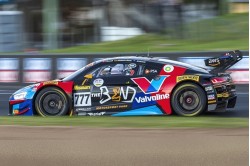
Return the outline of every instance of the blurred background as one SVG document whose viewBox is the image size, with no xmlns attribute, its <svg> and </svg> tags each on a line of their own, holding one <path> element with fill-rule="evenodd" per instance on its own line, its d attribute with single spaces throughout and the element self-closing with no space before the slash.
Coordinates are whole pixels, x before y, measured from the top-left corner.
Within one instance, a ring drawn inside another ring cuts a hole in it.
<svg viewBox="0 0 250 166">
<path fill-rule="evenodd" d="M 247 13 L 249 9 L 249 0 L 69 0 L 0 0 L 0 34 L 1 43 L 0 52 L 14 52 L 21 51 L 38 50 L 55 49 L 81 45 L 88 45 L 93 43 L 125 39 L 148 33 L 160 33 L 172 39 L 210 39 L 217 38 L 217 32 L 222 30 L 214 30 L 214 28 L 222 28 L 227 31 L 227 35 L 243 35 L 242 29 L 249 29 L 240 24 L 248 21 L 246 15 L 231 15 L 231 17 L 222 17 L 218 20 L 200 21 L 216 17 L 234 13 Z M 231 24 L 227 21 L 231 19 Z"/>
<path fill-rule="evenodd" d="M 146 55 L 149 51 L 151 56 L 159 56 L 198 65 L 205 67 L 203 60 L 210 56 L 217 56 L 226 51 L 238 49 L 244 51 L 244 59 L 237 65 L 230 69 L 235 82 L 247 84 L 249 80 L 249 51 L 248 53 L 249 45 L 249 0 L 69 0 L 0 0 L 0 83 L 10 83 L 17 84 L 28 83 L 47 80 L 64 77 L 85 65 L 100 58 L 123 55 Z"/>
</svg>

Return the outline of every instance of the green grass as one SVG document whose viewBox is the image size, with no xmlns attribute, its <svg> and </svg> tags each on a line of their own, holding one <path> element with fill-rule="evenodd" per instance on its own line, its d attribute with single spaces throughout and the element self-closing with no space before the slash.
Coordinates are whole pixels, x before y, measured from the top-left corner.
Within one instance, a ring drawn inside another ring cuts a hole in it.
<svg viewBox="0 0 250 166">
<path fill-rule="evenodd" d="M 151 52 L 158 52 L 181 51 L 206 51 L 229 50 L 233 50 L 237 49 L 242 50 L 248 50 L 249 46 L 248 13 L 242 14 L 232 14 L 228 15 L 200 21 L 183 26 L 184 31 L 183 35 L 183 39 L 178 39 L 179 34 L 179 30 L 166 30 L 166 32 L 162 34 L 147 34 L 132 38 L 124 40 L 115 41 L 111 42 L 103 42 L 89 45 L 79 46 L 62 49 L 54 50 L 48 50 L 43 52 L 48 53 L 91 53 L 132 52 L 147 52 L 148 50 Z"/>
<path fill-rule="evenodd" d="M 101 127 L 106 128 L 113 127 L 118 128 L 116 127 L 135 128 L 233 128 L 248 127 L 248 118 L 232 118 L 203 116 L 197 117 L 190 117 L 168 116 L 154 117 L 156 116 L 152 117 L 50 117 L 46 118 L 40 117 L 0 117 L 0 125 L 12 125 L 35 126 L 71 126 L 94 127 Z"/>
</svg>

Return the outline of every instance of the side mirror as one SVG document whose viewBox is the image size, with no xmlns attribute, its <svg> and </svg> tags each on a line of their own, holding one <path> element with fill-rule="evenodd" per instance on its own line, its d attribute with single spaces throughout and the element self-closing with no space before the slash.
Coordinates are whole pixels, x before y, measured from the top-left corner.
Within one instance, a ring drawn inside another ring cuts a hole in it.
<svg viewBox="0 0 250 166">
<path fill-rule="evenodd" d="M 92 77 L 92 74 L 88 74 L 84 76 L 84 81 L 83 79 L 82 85 L 84 85 L 88 82 L 90 82 L 89 79 L 92 79 L 93 75 Z"/>
<path fill-rule="evenodd" d="M 92 77 L 92 74 L 88 74 L 84 76 L 84 78 L 91 79 L 92 79 L 93 75 Z"/>
</svg>

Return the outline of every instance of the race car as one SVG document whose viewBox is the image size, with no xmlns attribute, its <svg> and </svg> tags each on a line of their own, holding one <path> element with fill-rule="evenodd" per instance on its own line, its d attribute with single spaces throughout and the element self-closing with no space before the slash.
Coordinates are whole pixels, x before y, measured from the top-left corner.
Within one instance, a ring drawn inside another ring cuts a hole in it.
<svg viewBox="0 0 250 166">
<path fill-rule="evenodd" d="M 207 111 L 224 111 L 228 108 L 232 108 L 235 106 L 237 97 L 235 87 L 229 74 L 224 71 L 243 58 L 241 52 L 237 50 L 225 54 L 219 57 L 211 58 L 204 61 L 206 65 L 215 69 L 209 70 L 183 63 L 162 58 L 150 57 L 122 57 L 108 58 L 91 63 L 70 75 L 62 79 L 42 82 L 31 85 L 21 89 L 11 95 L 9 102 L 9 115 L 17 115 L 30 116 L 34 115 L 49 116 L 75 115 L 92 116 L 110 115 L 113 116 L 131 116 L 154 115 L 170 115 L 174 113 L 183 116 L 195 116 Z"/>
</svg>

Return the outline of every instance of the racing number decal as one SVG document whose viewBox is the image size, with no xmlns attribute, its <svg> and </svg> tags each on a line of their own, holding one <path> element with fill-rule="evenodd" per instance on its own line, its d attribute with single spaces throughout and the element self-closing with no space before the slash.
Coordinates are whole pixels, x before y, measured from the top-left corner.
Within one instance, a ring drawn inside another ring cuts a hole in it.
<svg viewBox="0 0 250 166">
<path fill-rule="evenodd" d="M 92 95 L 88 92 L 83 92 L 81 93 L 75 93 L 74 96 L 74 106 L 91 106 L 91 99 L 90 95 Z"/>
</svg>

